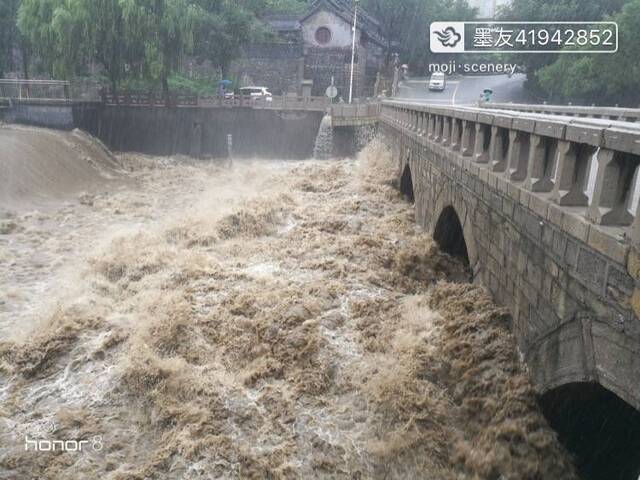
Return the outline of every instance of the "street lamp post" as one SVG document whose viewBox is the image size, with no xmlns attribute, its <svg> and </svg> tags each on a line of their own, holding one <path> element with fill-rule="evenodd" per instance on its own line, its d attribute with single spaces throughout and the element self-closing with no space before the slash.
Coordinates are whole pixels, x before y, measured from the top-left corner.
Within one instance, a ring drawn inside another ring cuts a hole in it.
<svg viewBox="0 0 640 480">
<path fill-rule="evenodd" d="M 352 35 L 352 46 L 351 65 L 350 76 L 349 95 L 349 99 L 348 103 L 352 104 L 353 88 L 354 71 L 355 53 L 356 37 L 357 17 L 357 9 L 359 0 L 354 0 L 354 17 Z"/>
</svg>

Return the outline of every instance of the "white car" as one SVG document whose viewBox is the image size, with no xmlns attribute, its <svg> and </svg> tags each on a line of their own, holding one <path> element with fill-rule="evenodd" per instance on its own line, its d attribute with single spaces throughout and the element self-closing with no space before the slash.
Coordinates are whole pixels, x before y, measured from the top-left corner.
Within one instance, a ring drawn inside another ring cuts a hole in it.
<svg viewBox="0 0 640 480">
<path fill-rule="evenodd" d="M 240 89 L 241 96 L 249 96 L 253 100 L 257 100 L 261 99 L 270 103 L 273 99 L 272 94 L 268 91 L 267 87 L 249 86 L 251 87 L 244 87 Z"/>
<path fill-rule="evenodd" d="M 446 86 L 446 81 L 445 74 L 441 72 L 432 73 L 428 83 L 428 89 L 431 91 L 441 91 L 445 90 Z"/>
</svg>

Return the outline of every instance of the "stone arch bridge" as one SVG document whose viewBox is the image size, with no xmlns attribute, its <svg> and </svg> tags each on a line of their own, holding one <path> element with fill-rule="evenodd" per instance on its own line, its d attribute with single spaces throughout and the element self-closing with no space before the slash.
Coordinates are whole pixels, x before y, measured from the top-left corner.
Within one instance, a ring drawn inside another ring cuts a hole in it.
<svg viewBox="0 0 640 480">
<path fill-rule="evenodd" d="M 398 163 L 400 188 L 415 205 L 417 222 L 448 252 L 467 258 L 474 275 L 512 313 L 514 333 L 534 381 L 543 393 L 567 385 L 584 382 L 599 384 L 638 409 L 640 405 L 640 257 L 636 248 L 640 237 L 640 219 L 636 215 L 640 193 L 637 174 L 640 161 L 640 128 L 634 123 L 603 118 L 585 118 L 481 108 L 443 107 L 383 101 L 380 117 L 380 135 L 391 148 Z"/>
</svg>

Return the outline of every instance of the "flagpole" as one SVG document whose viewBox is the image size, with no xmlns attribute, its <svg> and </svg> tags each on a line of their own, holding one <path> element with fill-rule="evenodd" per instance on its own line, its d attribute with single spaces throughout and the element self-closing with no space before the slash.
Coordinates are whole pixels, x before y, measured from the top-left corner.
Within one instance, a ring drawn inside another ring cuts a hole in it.
<svg viewBox="0 0 640 480">
<path fill-rule="evenodd" d="M 352 102 L 353 86 L 354 72 L 355 52 L 356 38 L 357 16 L 357 12 L 358 0 L 355 0 L 354 5 L 354 16 L 352 38 L 352 48 L 351 63 L 350 78 L 349 95 L 349 99 L 348 103 L 351 104 Z"/>
</svg>

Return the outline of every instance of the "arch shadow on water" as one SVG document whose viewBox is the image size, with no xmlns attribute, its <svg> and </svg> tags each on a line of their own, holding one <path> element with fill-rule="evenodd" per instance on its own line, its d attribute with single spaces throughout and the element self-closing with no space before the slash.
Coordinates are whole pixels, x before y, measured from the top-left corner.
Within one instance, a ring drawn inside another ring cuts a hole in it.
<svg viewBox="0 0 640 480">
<path fill-rule="evenodd" d="M 461 222 L 458 215 L 452 206 L 447 206 L 440 215 L 436 224 L 433 237 L 439 246 L 441 250 L 453 256 L 461 259 L 466 266 L 470 264 L 468 251 Z"/>
<path fill-rule="evenodd" d="M 574 457 L 581 480 L 638 480 L 640 473 L 640 412 L 611 392 L 595 383 L 571 383 L 552 390 L 541 396 L 540 403 L 544 414 L 552 428 L 557 431 L 560 441 Z"/>
<path fill-rule="evenodd" d="M 400 182 L 400 191 L 410 203 L 415 203 L 415 198 L 412 177 L 411 171 L 409 166 L 410 165 L 406 164 L 403 171 Z"/>
</svg>

